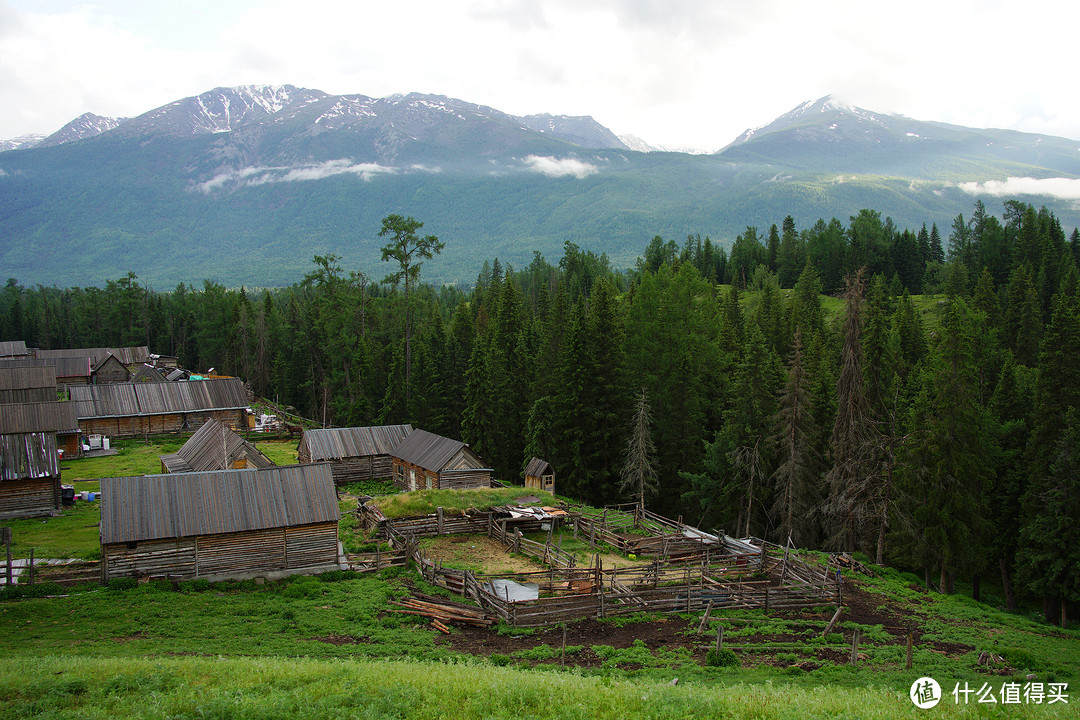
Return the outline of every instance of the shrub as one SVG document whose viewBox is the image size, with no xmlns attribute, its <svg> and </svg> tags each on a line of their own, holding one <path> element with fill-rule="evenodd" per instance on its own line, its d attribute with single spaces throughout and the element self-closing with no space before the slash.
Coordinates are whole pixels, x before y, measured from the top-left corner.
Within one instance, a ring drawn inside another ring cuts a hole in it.
<svg viewBox="0 0 1080 720">
<path fill-rule="evenodd" d="M 114 578 L 108 581 L 108 589 L 116 591 L 130 590 L 138 586 L 137 580 L 133 578 Z"/>
<path fill-rule="evenodd" d="M 734 651 L 728 648 L 722 648 L 718 650 L 714 648 L 707 651 L 706 662 L 706 666 L 719 667 L 740 667 L 740 662 Z"/>
</svg>

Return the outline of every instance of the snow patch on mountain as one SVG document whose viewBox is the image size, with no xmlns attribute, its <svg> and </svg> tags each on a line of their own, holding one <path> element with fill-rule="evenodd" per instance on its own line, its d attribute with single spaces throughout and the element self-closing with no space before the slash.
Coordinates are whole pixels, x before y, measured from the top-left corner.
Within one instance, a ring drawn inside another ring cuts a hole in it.
<svg viewBox="0 0 1080 720">
<path fill-rule="evenodd" d="M 43 134 L 27 134 L 14 138 L 8 140 L 0 141 L 0 152 L 19 149 L 26 149 L 34 147 L 42 141 L 45 137 Z"/>
</svg>

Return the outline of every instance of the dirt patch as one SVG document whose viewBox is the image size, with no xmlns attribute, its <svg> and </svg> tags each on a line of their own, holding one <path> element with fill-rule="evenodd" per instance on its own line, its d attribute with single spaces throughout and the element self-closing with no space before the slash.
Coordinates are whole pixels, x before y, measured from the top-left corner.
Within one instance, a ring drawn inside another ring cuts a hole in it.
<svg viewBox="0 0 1080 720">
<path fill-rule="evenodd" d="M 421 541 L 422 550 L 425 556 L 449 566 L 469 569 L 479 573 L 499 575 L 521 572 L 538 572 L 547 568 L 524 557 L 511 555 L 502 544 L 486 536 L 472 535 L 450 535 Z"/>
<path fill-rule="evenodd" d="M 148 637 L 141 631 L 136 631 L 135 633 L 125 636 L 118 636 L 111 639 L 115 642 L 123 644 Z"/>
</svg>

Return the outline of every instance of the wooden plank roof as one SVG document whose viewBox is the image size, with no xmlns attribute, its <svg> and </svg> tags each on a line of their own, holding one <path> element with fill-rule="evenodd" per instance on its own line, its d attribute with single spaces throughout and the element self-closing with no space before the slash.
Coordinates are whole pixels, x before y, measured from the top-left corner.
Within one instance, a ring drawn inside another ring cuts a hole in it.
<svg viewBox="0 0 1080 720">
<path fill-rule="evenodd" d="M 0 341 L 0 357 L 23 356 L 30 354 L 23 340 L 14 340 L 12 341 Z"/>
<path fill-rule="evenodd" d="M 482 466 L 482 461 L 467 446 L 464 442 L 444 437 L 423 430 L 415 429 L 392 451 L 392 457 L 399 459 L 424 469 L 437 472 L 442 470 L 458 453 L 464 450 L 466 454 L 471 455 L 475 462 L 470 464 L 478 468 Z"/>
<path fill-rule="evenodd" d="M 0 366 L 0 403 L 18 403 L 55 401 L 57 397 L 55 371 L 51 366 Z"/>
<path fill-rule="evenodd" d="M 552 472 L 550 464 L 546 461 L 537 457 L 533 457 L 525 468 L 525 476 L 539 477 Z"/>
<path fill-rule="evenodd" d="M 52 402 L 12 403 L 0 405 L 0 435 L 45 432 L 65 434 L 78 432 L 78 420 L 74 403 L 53 401 Z"/>
<path fill-rule="evenodd" d="M 248 405 L 243 383 L 237 378 L 167 383 L 115 383 L 103 385 L 74 386 L 70 388 L 72 402 L 76 405 L 79 419 L 149 415 L 158 415 L 219 410 L 245 409 Z"/>
<path fill-rule="evenodd" d="M 330 465 L 321 463 L 283 467 L 101 479 L 102 496 L 100 536 L 102 544 L 247 531 L 339 521 L 340 513 Z"/>
<path fill-rule="evenodd" d="M 274 463 L 255 447 L 225 425 L 211 418 L 202 425 L 180 449 L 175 455 L 162 455 L 161 460 L 171 472 L 202 472 L 229 469 L 239 457 L 246 457 L 250 464 L 258 468 L 274 467 Z"/>
<path fill-rule="evenodd" d="M 91 374 L 91 359 L 87 357 L 53 358 L 38 358 L 24 357 L 22 358 L 0 358 L 0 367 L 54 367 L 56 378 L 89 378 Z"/>
<path fill-rule="evenodd" d="M 56 434 L 52 432 L 36 432 L 30 433 L 0 435 L 0 480 L 4 481 L 59 477 L 60 473 Z"/>
<path fill-rule="evenodd" d="M 389 455 L 414 430 L 410 424 L 400 425 L 304 430 L 301 442 L 307 449 L 313 462 L 377 455 Z"/>
<path fill-rule="evenodd" d="M 166 378 L 162 370 L 150 365 L 142 364 L 132 373 L 131 382 L 135 383 L 142 382 L 166 382 Z"/>
<path fill-rule="evenodd" d="M 131 347 L 114 347 L 51 349 L 47 350 L 39 349 L 35 351 L 35 357 L 56 359 L 61 358 L 89 358 L 92 366 L 97 364 L 110 354 L 114 356 L 125 365 L 130 365 L 147 362 L 151 359 L 148 346 L 133 346 Z"/>
</svg>

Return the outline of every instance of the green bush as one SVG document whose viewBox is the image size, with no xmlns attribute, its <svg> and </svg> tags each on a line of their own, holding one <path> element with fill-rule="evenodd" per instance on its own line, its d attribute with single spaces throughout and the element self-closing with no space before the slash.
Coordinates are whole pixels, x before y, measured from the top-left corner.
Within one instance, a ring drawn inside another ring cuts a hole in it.
<svg viewBox="0 0 1080 720">
<path fill-rule="evenodd" d="M 740 662 L 734 651 L 728 648 L 722 648 L 718 650 L 714 648 L 708 651 L 706 657 L 706 665 L 713 667 L 740 667 Z"/>
<path fill-rule="evenodd" d="M 138 587 L 138 581 L 133 578 L 128 578 L 114 578 L 108 581 L 108 590 L 119 591 L 129 590 Z"/>
</svg>

